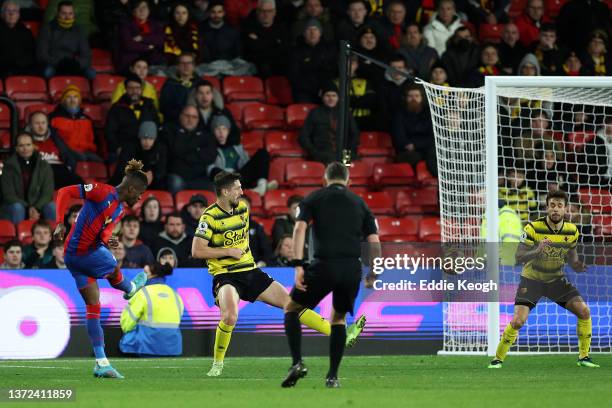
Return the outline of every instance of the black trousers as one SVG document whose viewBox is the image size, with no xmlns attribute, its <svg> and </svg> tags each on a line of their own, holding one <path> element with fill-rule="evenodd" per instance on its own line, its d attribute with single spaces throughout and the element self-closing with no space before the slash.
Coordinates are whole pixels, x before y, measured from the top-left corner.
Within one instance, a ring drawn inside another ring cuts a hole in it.
<svg viewBox="0 0 612 408">
<path fill-rule="evenodd" d="M 264 149 L 259 149 L 242 168 L 238 171 L 241 176 L 243 186 L 250 188 L 256 187 L 258 180 L 263 178 L 267 180 L 270 166 L 270 157 L 268 152 Z"/>
</svg>

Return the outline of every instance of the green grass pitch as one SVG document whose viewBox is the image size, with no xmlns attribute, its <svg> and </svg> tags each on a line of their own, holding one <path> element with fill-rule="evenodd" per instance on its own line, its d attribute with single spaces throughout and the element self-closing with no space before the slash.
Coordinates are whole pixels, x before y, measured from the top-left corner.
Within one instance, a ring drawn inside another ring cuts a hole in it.
<svg viewBox="0 0 612 408">
<path fill-rule="evenodd" d="M 218 378 L 205 377 L 212 360 L 201 358 L 152 359 L 112 359 L 113 365 L 125 376 L 126 380 L 106 380 L 92 378 L 93 360 L 69 359 L 26 361 L 0 361 L 0 388 L 72 388 L 76 390 L 76 401 L 54 406 L 151 408 L 156 407 L 263 407 L 267 408 L 322 407 L 367 407 L 376 408 L 405 407 L 556 407 L 608 407 L 612 398 L 612 355 L 593 355 L 594 360 L 603 366 L 599 369 L 577 368 L 574 355 L 517 356 L 511 355 L 501 370 L 486 369 L 487 357 L 425 356 L 346 357 L 340 370 L 342 389 L 327 389 L 323 386 L 328 360 L 322 357 L 312 357 L 305 360 L 310 372 L 294 389 L 281 389 L 280 384 L 290 362 L 288 358 L 227 358 L 223 377 Z M 47 404 L 10 403 L 10 407 L 29 406 L 40 407 Z"/>
</svg>

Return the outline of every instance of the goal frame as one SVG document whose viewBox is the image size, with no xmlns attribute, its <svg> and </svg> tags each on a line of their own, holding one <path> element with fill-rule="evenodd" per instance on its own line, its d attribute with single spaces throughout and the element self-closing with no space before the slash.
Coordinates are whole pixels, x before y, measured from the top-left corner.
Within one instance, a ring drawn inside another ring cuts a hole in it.
<svg viewBox="0 0 612 408">
<path fill-rule="evenodd" d="M 486 198 L 485 218 L 493 222 L 487 222 L 487 229 L 486 234 L 488 243 L 497 242 L 498 232 L 498 152 L 498 89 L 505 87 L 562 88 L 612 88 L 612 77 L 568 77 L 552 76 L 548 77 L 502 76 L 486 76 L 484 88 L 485 106 L 485 150 L 487 159 L 485 169 Z M 487 304 L 487 348 L 486 355 L 494 356 L 499 342 L 500 332 L 500 311 L 498 293 L 495 298 L 490 298 Z M 488 271 L 494 280 L 499 276 L 499 265 L 496 261 L 488 264 Z M 497 245 L 487 245 L 487 258 L 492 259 L 498 259 L 498 250 Z M 441 351 L 437 354 L 450 355 L 483 355 L 483 352 L 458 352 Z"/>
</svg>

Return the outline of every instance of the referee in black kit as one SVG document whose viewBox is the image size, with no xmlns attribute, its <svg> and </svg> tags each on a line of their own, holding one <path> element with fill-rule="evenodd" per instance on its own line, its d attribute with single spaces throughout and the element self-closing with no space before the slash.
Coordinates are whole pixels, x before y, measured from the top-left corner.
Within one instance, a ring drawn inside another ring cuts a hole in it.
<svg viewBox="0 0 612 408">
<path fill-rule="evenodd" d="M 353 306 L 360 287 L 361 275 L 361 248 L 364 237 L 374 250 L 370 255 L 370 259 L 380 255 L 380 246 L 376 223 L 371 211 L 362 199 L 347 188 L 349 183 L 349 171 L 342 163 L 332 162 L 326 169 L 324 177 L 326 187 L 312 193 L 300 203 L 293 235 L 295 278 L 295 285 L 291 293 L 291 300 L 285 308 L 285 329 L 293 361 L 292 365 L 281 387 L 291 387 L 307 374 L 307 369 L 302 361 L 301 352 L 301 326 L 298 313 L 305 308 L 314 308 L 328 293 L 333 292 L 333 307 L 331 315 L 330 356 L 330 366 L 326 379 L 326 386 L 331 389 L 340 387 L 337 377 L 339 366 L 344 352 L 347 335 L 346 330 L 346 313 L 353 313 Z M 303 258 L 305 237 L 309 221 L 311 222 L 314 236 L 314 261 L 307 266 Z M 366 286 L 371 286 L 374 281 L 371 271 L 366 278 Z"/>
</svg>

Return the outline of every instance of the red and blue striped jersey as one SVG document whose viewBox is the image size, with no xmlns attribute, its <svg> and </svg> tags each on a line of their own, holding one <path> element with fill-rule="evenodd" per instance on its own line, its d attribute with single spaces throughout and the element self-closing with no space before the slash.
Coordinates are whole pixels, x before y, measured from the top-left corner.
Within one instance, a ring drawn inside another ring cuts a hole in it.
<svg viewBox="0 0 612 408">
<path fill-rule="evenodd" d="M 115 187 L 104 184 L 73 185 L 72 188 L 78 188 L 80 193 L 80 198 L 84 199 L 84 204 L 66 240 L 65 247 L 65 254 L 80 255 L 85 254 L 107 243 L 116 225 L 124 215 L 123 205 L 119 200 L 117 191 Z"/>
</svg>

